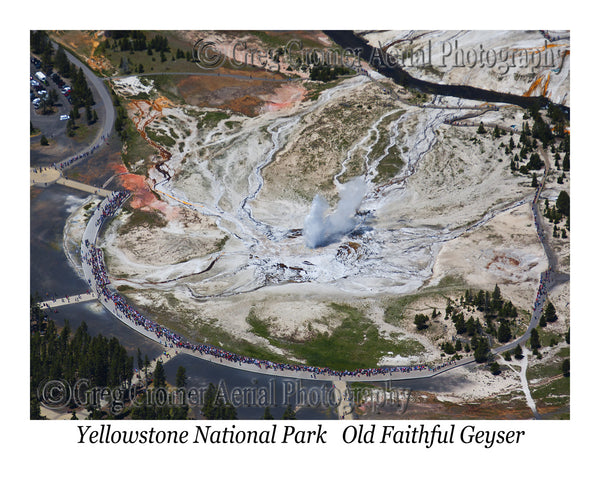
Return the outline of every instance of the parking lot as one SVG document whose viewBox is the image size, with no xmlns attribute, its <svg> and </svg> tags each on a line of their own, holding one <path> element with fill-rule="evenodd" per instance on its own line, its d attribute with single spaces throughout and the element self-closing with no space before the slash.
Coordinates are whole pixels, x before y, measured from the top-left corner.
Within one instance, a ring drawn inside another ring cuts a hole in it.
<svg viewBox="0 0 600 480">
<path fill-rule="evenodd" d="M 39 60 L 33 57 L 30 63 L 30 118 L 33 126 L 39 130 L 48 138 L 52 138 L 65 133 L 66 125 L 72 106 L 69 100 L 70 87 L 67 82 L 55 73 L 50 76 L 46 76 L 39 70 L 40 66 Z M 51 93 L 53 89 L 56 95 L 56 100 L 51 107 L 56 112 L 43 114 L 43 101 L 50 101 Z M 32 141 L 39 142 L 39 138 L 33 136 Z"/>
</svg>

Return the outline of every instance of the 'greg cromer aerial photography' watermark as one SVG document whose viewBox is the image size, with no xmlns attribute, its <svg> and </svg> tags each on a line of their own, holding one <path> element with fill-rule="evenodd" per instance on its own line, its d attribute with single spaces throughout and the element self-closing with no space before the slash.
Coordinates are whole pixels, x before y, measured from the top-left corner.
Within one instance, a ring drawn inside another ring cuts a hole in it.
<svg viewBox="0 0 600 480">
<path fill-rule="evenodd" d="M 459 40 L 435 42 L 429 39 L 426 44 L 413 49 L 410 47 L 390 53 L 386 47 L 380 43 L 378 47 L 371 49 L 366 61 L 374 67 L 402 67 L 485 68 L 496 69 L 500 75 L 504 75 L 514 70 L 546 68 L 562 68 L 567 49 L 549 48 L 548 40 L 538 48 L 486 48 L 482 43 L 475 47 L 460 47 Z M 360 67 L 360 58 L 364 53 L 362 48 L 304 48 L 302 40 L 294 39 L 279 47 L 266 50 L 249 47 L 246 41 L 237 41 L 231 44 L 226 44 L 212 40 L 197 40 L 193 49 L 195 62 L 201 69 L 212 70 L 222 67 L 238 68 L 259 65 L 272 72 L 280 71 L 280 63 L 272 64 L 269 60 L 285 57 L 287 63 L 302 62 L 306 64 L 319 65 L 340 66 L 352 69 Z"/>
<path fill-rule="evenodd" d="M 306 419 L 570 419 L 570 34 L 569 30 L 169 31 L 112 30 L 88 31 L 33 31 L 30 36 L 31 339 L 30 371 L 31 419 Z"/>
</svg>

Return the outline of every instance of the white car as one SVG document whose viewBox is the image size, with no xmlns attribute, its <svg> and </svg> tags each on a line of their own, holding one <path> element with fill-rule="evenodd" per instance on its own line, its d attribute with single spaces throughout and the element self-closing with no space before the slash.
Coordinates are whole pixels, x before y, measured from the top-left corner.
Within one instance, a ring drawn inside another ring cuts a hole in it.
<svg viewBox="0 0 600 480">
<path fill-rule="evenodd" d="M 69 120 L 70 119 L 70 115 L 61 115 L 60 118 L 61 121 L 65 120 Z"/>
</svg>

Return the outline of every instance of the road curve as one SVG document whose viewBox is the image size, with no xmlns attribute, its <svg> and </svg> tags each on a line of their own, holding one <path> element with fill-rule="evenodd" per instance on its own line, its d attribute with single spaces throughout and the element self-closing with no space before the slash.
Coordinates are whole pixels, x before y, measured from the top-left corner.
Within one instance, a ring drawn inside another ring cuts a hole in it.
<svg viewBox="0 0 600 480">
<path fill-rule="evenodd" d="M 82 69 L 84 75 L 89 83 L 93 85 L 99 96 L 99 101 L 103 104 L 105 112 L 103 124 L 102 128 L 97 135 L 93 143 L 95 144 L 102 137 L 107 138 L 111 132 L 115 121 L 115 111 L 109 91 L 103 80 L 95 75 L 89 67 L 67 50 L 65 50 L 66 55 L 70 62 L 76 66 Z M 56 48 L 57 44 L 53 42 Z"/>
</svg>

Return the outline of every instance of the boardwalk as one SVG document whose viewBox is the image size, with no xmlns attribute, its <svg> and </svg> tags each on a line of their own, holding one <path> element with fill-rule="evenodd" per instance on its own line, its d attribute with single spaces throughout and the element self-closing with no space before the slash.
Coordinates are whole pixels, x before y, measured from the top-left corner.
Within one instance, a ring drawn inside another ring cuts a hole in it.
<svg viewBox="0 0 600 480">
<path fill-rule="evenodd" d="M 338 382 L 342 389 L 347 382 L 363 381 L 374 382 L 393 380 L 406 380 L 433 377 L 452 369 L 474 363 L 474 357 L 470 355 L 434 367 L 425 365 L 402 367 L 388 367 L 384 371 L 371 369 L 356 371 L 333 372 L 316 366 L 286 365 L 238 356 L 209 346 L 193 345 L 172 338 L 179 338 L 160 326 L 147 328 L 146 320 L 134 321 L 121 309 L 117 308 L 117 300 L 122 306 L 126 306 L 123 299 L 113 293 L 103 284 L 97 283 L 98 279 L 93 272 L 92 262 L 84 261 L 82 266 L 84 275 L 92 290 L 96 292 L 102 305 L 118 319 L 131 328 L 145 336 L 176 352 L 194 356 L 206 361 L 250 372 L 297 379 L 312 379 Z M 106 215 L 101 212 L 117 197 L 111 195 L 95 210 L 87 225 L 81 244 L 81 255 L 84 259 L 91 258 L 96 240 Z M 492 354 L 498 354 L 511 349 L 524 342 L 529 338 L 531 330 L 537 326 L 545 298 L 545 286 L 547 275 L 543 274 L 541 279 L 539 292 L 529 327 L 524 335 L 507 344 L 492 349 Z M 343 406 L 338 409 L 338 415 L 344 416 L 351 409 L 347 403 L 342 402 Z M 103 282 L 107 282 L 103 260 L 101 261 L 104 278 Z M 116 205 L 117 211 L 120 205 Z"/>
<path fill-rule="evenodd" d="M 97 187 L 80 182 L 69 179 L 65 179 L 64 177 L 60 177 L 60 178 L 56 180 L 56 183 L 76 189 L 89 193 L 94 194 L 101 196 L 106 197 L 112 192 L 101 187 Z"/>
<path fill-rule="evenodd" d="M 353 409 L 350 400 L 350 395 L 348 389 L 348 385 L 346 381 L 337 380 L 332 382 L 337 392 L 340 396 L 339 403 L 337 407 L 338 419 L 343 420 L 353 420 Z"/>
<path fill-rule="evenodd" d="M 90 293 L 84 293 L 80 294 L 76 294 L 71 296 L 66 296 L 58 299 L 46 300 L 39 303 L 42 308 L 48 308 L 53 309 L 60 306 L 71 305 L 79 303 L 88 301 L 97 300 L 97 295 Z"/>
</svg>

